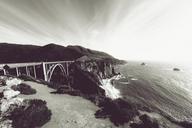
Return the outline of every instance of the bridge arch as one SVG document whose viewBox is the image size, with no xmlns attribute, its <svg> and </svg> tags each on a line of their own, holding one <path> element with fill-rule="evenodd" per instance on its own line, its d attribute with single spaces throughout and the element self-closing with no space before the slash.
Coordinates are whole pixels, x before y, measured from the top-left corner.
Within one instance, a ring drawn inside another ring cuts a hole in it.
<svg viewBox="0 0 192 128">
<path fill-rule="evenodd" d="M 56 68 L 59 67 L 62 72 L 64 76 L 67 76 L 67 73 L 65 67 L 61 64 L 56 64 L 52 66 L 51 66 L 49 71 L 48 72 L 48 81 L 49 83 L 51 79 Z"/>
</svg>

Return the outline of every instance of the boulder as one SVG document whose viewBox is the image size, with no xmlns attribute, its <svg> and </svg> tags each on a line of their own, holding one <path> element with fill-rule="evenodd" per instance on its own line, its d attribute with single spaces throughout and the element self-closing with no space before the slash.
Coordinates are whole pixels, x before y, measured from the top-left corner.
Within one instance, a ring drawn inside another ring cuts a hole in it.
<svg viewBox="0 0 192 128">
<path fill-rule="evenodd" d="M 15 106 L 20 106 L 22 104 L 23 100 L 22 98 L 13 98 L 9 99 L 1 99 L 1 104 L 0 109 L 2 114 L 5 113 L 10 113 L 7 111 L 12 111 L 10 110 L 14 109 Z"/>
<path fill-rule="evenodd" d="M 10 76 L 10 78 L 6 80 L 6 84 L 7 86 L 11 86 L 21 84 L 22 81 L 20 79 L 16 78 L 11 78 Z"/>
<path fill-rule="evenodd" d="M 14 97 L 15 97 L 21 93 L 19 91 L 15 91 L 11 89 L 7 88 L 9 89 L 5 89 L 3 92 L 3 95 L 5 99 L 10 99 Z"/>
<path fill-rule="evenodd" d="M 173 71 L 180 71 L 180 69 L 178 68 L 173 68 Z"/>
</svg>

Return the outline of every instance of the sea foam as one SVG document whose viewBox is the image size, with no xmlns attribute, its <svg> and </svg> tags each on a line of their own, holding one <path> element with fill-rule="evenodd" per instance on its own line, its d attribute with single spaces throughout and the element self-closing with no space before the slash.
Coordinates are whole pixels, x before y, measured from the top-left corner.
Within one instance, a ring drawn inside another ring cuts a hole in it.
<svg viewBox="0 0 192 128">
<path fill-rule="evenodd" d="M 102 80 L 102 84 L 101 88 L 105 90 L 105 95 L 110 98 L 112 99 L 116 99 L 121 97 L 120 92 L 120 91 L 113 86 L 111 82 L 113 80 L 117 80 L 121 78 L 121 77 L 122 76 L 119 75 L 115 76 L 109 79 L 104 79 Z"/>
</svg>

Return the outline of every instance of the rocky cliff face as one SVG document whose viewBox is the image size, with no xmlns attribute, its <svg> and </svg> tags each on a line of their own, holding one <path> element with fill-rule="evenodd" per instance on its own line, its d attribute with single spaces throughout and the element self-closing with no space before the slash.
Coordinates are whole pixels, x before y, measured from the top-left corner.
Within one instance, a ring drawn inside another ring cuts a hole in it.
<svg viewBox="0 0 192 128">
<path fill-rule="evenodd" d="M 85 62 L 76 62 L 70 65 L 69 69 L 68 86 L 62 86 L 64 85 L 56 86 L 49 86 L 57 89 L 57 91 L 52 93 L 65 93 L 75 95 L 83 96 L 83 97 L 88 99 L 97 104 L 98 103 L 102 100 L 105 99 L 106 94 L 105 90 L 100 86 L 104 86 L 102 84 L 102 79 L 115 75 L 112 69 L 113 69 L 111 65 L 109 63 L 107 64 L 103 63 L 105 62 L 97 61 L 89 61 Z"/>
<path fill-rule="evenodd" d="M 75 63 L 70 66 L 70 73 L 69 80 L 70 78 L 69 82 L 71 83 L 69 83 L 72 88 L 79 90 L 83 93 L 86 94 L 92 94 L 96 95 L 100 94 L 104 94 L 104 90 L 99 87 L 100 85 L 101 87 L 101 81 L 100 83 L 101 78 L 93 71 L 87 71 L 90 69 L 84 70 L 86 69 L 82 70 L 80 66 Z"/>
<path fill-rule="evenodd" d="M 76 62 L 76 65 L 84 71 L 87 71 L 96 75 L 101 79 L 109 78 L 115 75 L 116 75 L 118 74 L 114 71 L 114 67 L 112 63 L 110 62 L 109 62 L 102 60 L 97 60 L 99 61 L 94 61 L 78 62 L 80 61 Z"/>
<path fill-rule="evenodd" d="M 69 79 L 68 77 L 69 84 L 69 90 L 73 90 L 71 91 L 79 93 L 73 95 L 79 95 L 84 97 L 88 99 L 97 104 L 98 103 L 99 103 L 106 98 L 106 93 L 104 89 L 100 86 L 104 86 L 102 84 L 102 79 L 115 75 L 112 67 L 111 64 L 102 62 L 100 61 L 89 61 L 85 62 L 76 62 L 69 66 Z M 69 91 L 65 91 L 64 87 L 62 87 L 58 89 L 59 94 L 60 93 L 66 93 L 71 94 L 71 92 Z"/>
</svg>

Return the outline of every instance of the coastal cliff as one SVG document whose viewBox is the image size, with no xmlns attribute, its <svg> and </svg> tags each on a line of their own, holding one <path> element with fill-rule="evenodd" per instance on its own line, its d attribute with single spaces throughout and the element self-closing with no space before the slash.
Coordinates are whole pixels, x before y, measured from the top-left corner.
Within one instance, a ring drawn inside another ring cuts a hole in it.
<svg viewBox="0 0 192 128">
<path fill-rule="evenodd" d="M 69 74 L 70 79 L 70 83 L 69 85 L 71 89 L 71 91 L 64 91 L 66 90 L 64 89 L 61 91 L 60 87 L 58 90 L 59 93 L 74 95 L 83 97 L 84 98 L 89 100 L 99 107 L 100 109 L 95 112 L 95 116 L 96 118 L 105 119 L 109 119 L 114 125 L 119 127 L 123 126 L 127 126 L 133 128 L 142 128 L 146 127 L 153 128 L 159 128 L 159 125 L 156 119 L 155 119 L 149 115 L 141 112 L 152 113 L 151 109 L 147 106 L 138 104 L 127 99 L 121 97 L 119 90 L 114 87 L 113 82 L 119 79 L 124 76 L 119 75 L 121 74 L 116 72 L 114 68 L 114 64 L 107 61 L 78 61 L 76 62 L 70 66 L 70 71 L 69 69 L 70 75 Z M 134 119 L 138 118 L 137 121 Z"/>
<path fill-rule="evenodd" d="M 59 84 L 61 85 L 54 84 L 50 84 L 50 87 L 57 89 L 58 90 L 54 93 L 67 93 L 69 94 L 82 96 L 85 98 L 89 99 L 93 102 L 97 104 L 99 103 L 99 100 L 101 100 L 105 98 L 106 96 L 106 89 L 108 89 L 104 87 L 104 80 L 112 78 L 115 75 L 117 75 L 117 73 L 115 73 L 114 68 L 111 63 L 102 61 L 91 61 L 83 62 L 77 61 L 69 66 L 69 75 L 67 79 L 67 85 L 65 85 Z"/>
</svg>

